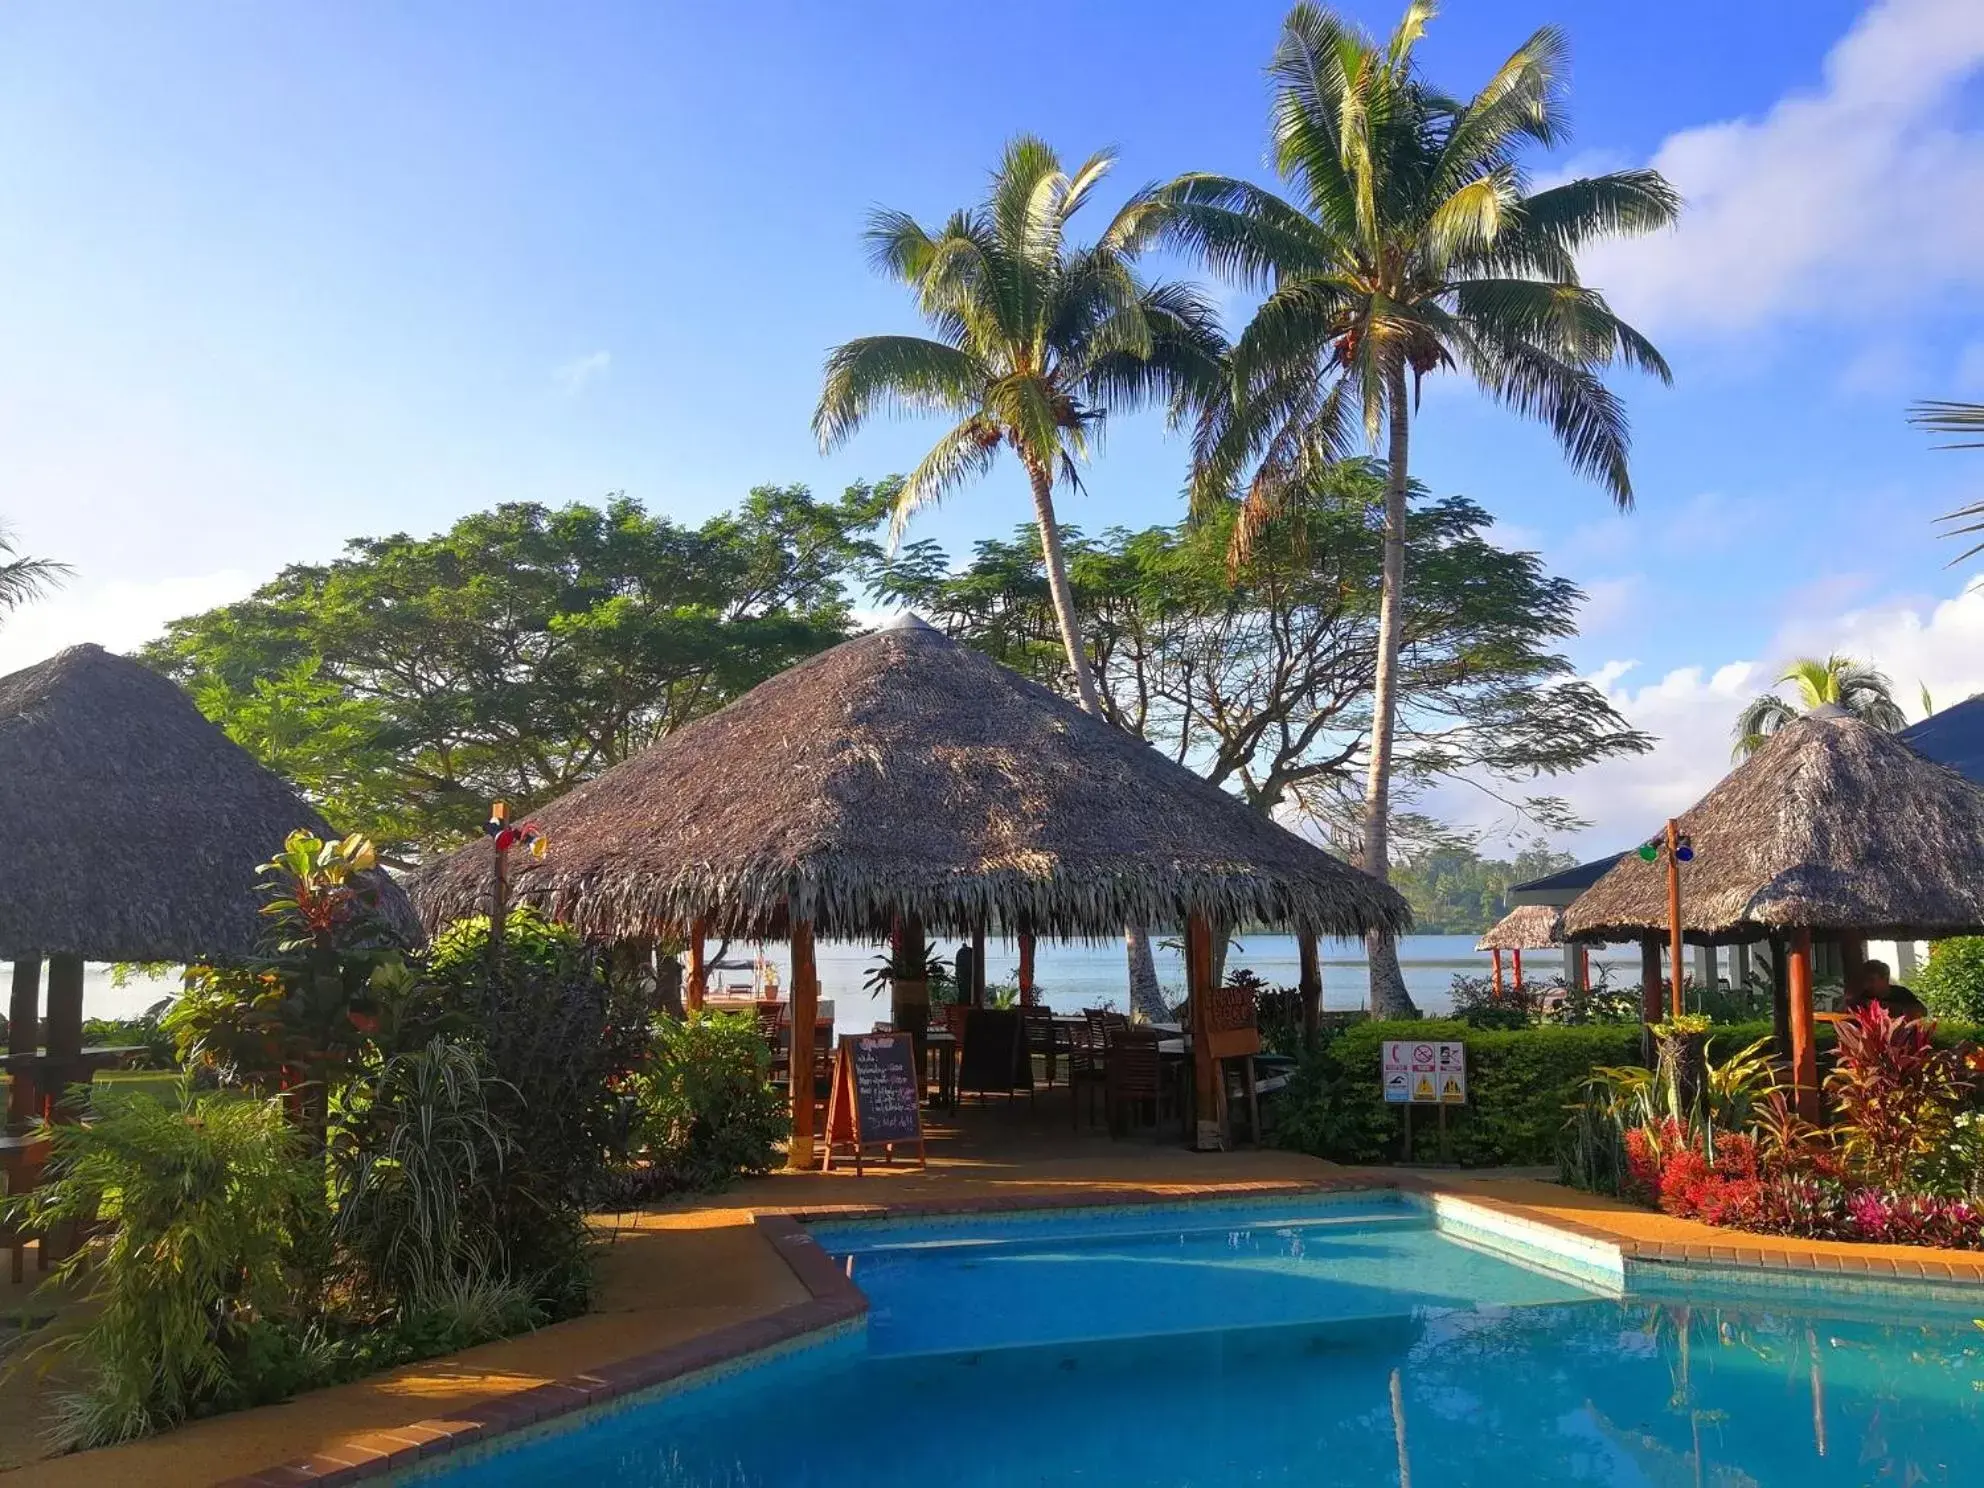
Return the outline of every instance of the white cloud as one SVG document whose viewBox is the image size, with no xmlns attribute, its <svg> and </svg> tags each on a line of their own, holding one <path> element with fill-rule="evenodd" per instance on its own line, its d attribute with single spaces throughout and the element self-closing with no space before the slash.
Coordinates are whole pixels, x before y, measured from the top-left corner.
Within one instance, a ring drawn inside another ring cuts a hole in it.
<svg viewBox="0 0 1984 1488">
<path fill-rule="evenodd" d="M 245 597 L 256 585 L 257 580 L 237 569 L 203 575 L 139 581 L 78 582 L 0 616 L 0 676 L 78 644 L 92 641 L 112 651 L 129 651 L 158 636 L 167 622 Z"/>
<path fill-rule="evenodd" d="M 598 350 L 575 358 L 553 369 L 552 380 L 567 397 L 577 397 L 606 375 L 611 365 L 611 353 L 605 350 Z"/>
<path fill-rule="evenodd" d="M 1867 10 L 1826 58 L 1822 88 L 1781 98 L 1765 116 L 1696 127 L 1668 137 L 1652 161 L 1688 199 L 1677 229 L 1648 239 L 1598 244 L 1587 257 L 1587 275 L 1625 314 L 1648 327 L 1732 336 L 1768 323 L 1818 312 L 1872 316 L 1899 303 L 1984 283 L 1984 133 L 1959 128 L 1955 112 L 1963 85 L 1984 67 L 1984 5 L 1975 0 L 1888 0 Z"/>
</svg>

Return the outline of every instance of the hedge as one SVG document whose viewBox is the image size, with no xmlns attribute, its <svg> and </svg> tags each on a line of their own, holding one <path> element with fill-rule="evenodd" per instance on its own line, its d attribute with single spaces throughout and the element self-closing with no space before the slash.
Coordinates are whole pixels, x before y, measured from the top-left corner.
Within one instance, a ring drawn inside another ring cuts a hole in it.
<svg viewBox="0 0 1984 1488">
<path fill-rule="evenodd" d="M 1468 1104 L 1448 1110 L 1449 1150 L 1453 1161 L 1466 1166 L 1554 1165 L 1569 1108 L 1595 1067 L 1642 1064 L 1642 1030 L 1639 1024 L 1607 1024 L 1482 1030 L 1454 1020 L 1363 1021 L 1330 1034 L 1316 1052 L 1306 1055 L 1276 1107 L 1275 1144 L 1348 1164 L 1399 1161 L 1403 1131 L 1402 1107 L 1382 1101 L 1382 1043 L 1392 1039 L 1464 1041 L 1467 1046 Z M 1710 1058 L 1723 1059 L 1773 1031 L 1767 1022 L 1718 1025 L 1711 1033 Z M 1438 1117 L 1428 1105 L 1414 1115 L 1412 1161 L 1438 1161 Z M 1942 1023 L 1936 1032 L 1938 1045 L 1980 1041 L 1975 1025 Z M 1832 1025 L 1821 1022 L 1815 1030 L 1822 1055 L 1833 1043 Z"/>
</svg>

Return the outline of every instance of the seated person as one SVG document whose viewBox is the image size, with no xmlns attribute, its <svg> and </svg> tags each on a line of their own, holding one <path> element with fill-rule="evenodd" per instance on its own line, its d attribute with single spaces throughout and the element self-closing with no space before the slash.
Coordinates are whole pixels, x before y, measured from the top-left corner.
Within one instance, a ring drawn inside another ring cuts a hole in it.
<svg viewBox="0 0 1984 1488">
<path fill-rule="evenodd" d="M 1846 997 L 1845 1009 L 1854 1012 L 1871 1003 L 1880 1003 L 1892 1018 L 1919 1018 L 1927 1015 L 1926 1006 L 1906 987 L 1892 982 L 1890 970 L 1885 962 L 1871 958 L 1862 964 L 1859 988 Z"/>
</svg>

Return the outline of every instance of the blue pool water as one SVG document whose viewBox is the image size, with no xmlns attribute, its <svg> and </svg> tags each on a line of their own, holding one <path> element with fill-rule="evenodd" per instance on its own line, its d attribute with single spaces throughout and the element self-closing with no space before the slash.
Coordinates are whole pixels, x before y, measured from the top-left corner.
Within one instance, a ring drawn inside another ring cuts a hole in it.
<svg viewBox="0 0 1984 1488">
<path fill-rule="evenodd" d="M 869 1327 L 448 1472 L 449 1488 L 506 1488 L 565 1482 L 650 1488 L 984 1488 L 1055 1484 L 1479 1485 L 1586 1484 L 1614 1488 L 1754 1488 L 1984 1484 L 1984 1323 L 1961 1308 L 1846 1292 L 1817 1302 L 1796 1294 L 1688 1284 L 1685 1297 L 1621 1295 L 1440 1233 L 1423 1212 L 1397 1202 L 1339 1199 L 1243 1209 L 1196 1206 L 1090 1215 L 821 1227 L 820 1242 L 846 1262 L 874 1305 Z"/>
</svg>

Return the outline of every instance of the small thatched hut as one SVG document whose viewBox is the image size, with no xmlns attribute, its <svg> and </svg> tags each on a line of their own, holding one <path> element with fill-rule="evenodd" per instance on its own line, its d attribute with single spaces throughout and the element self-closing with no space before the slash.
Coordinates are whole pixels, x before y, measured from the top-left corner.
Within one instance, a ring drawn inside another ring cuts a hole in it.
<svg viewBox="0 0 1984 1488">
<path fill-rule="evenodd" d="M 1840 941 L 1851 980 L 1867 938 L 1928 939 L 1984 931 L 1984 789 L 1839 709 L 1827 705 L 1786 726 L 1676 821 L 1677 834 L 1690 840 L 1694 858 L 1680 866 L 1682 936 L 1698 944 L 1747 943 L 1769 938 L 1787 948 L 1789 1040 L 1802 1087 L 1811 1071 L 1811 948 L 1814 935 Z M 1563 934 L 1583 940 L 1639 940 L 1650 949 L 1650 1014 L 1658 1005 L 1658 943 L 1669 931 L 1666 864 L 1629 853 L 1563 913 Z"/>
<path fill-rule="evenodd" d="M 1406 927 L 1410 914 L 1398 893 L 1296 837 L 1197 775 L 1055 694 L 913 620 L 852 640 L 798 665 L 533 814 L 550 845 L 545 860 L 516 867 L 511 894 L 594 937 L 641 940 L 691 932 L 794 941 L 794 1030 L 810 1029 L 812 936 L 879 939 L 904 922 L 965 934 L 993 922 L 1025 935 L 1104 938 L 1128 925 L 1185 926 L 1189 964 L 1210 971 L 1208 925 L 1256 922 L 1335 936 Z M 476 842 L 420 872 L 410 887 L 430 927 L 490 905 L 494 855 Z M 795 1108 L 794 1161 L 810 1147 L 810 1095 L 804 1116 Z"/>
<path fill-rule="evenodd" d="M 49 1043 L 52 1054 L 80 1036 L 82 967 L 85 961 L 179 961 L 246 956 L 255 949 L 264 927 L 258 868 L 298 826 L 327 833 L 325 822 L 289 785 L 224 736 L 174 683 L 133 661 L 84 644 L 0 679 L 0 957 L 15 962 L 12 1015 L 23 1041 L 35 1026 L 42 958 L 49 958 Z M 419 929 L 404 893 L 380 875 L 388 911 L 411 936 Z"/>
<path fill-rule="evenodd" d="M 1503 951 L 1512 952 L 1515 990 L 1520 994 L 1524 985 L 1522 954 L 1524 950 L 1556 948 L 1563 944 L 1560 934 L 1561 912 L 1556 908 L 1544 905 L 1522 905 L 1513 909 L 1477 940 L 1476 950 L 1492 952 L 1494 985 L 1498 996 L 1503 989 Z"/>
</svg>

